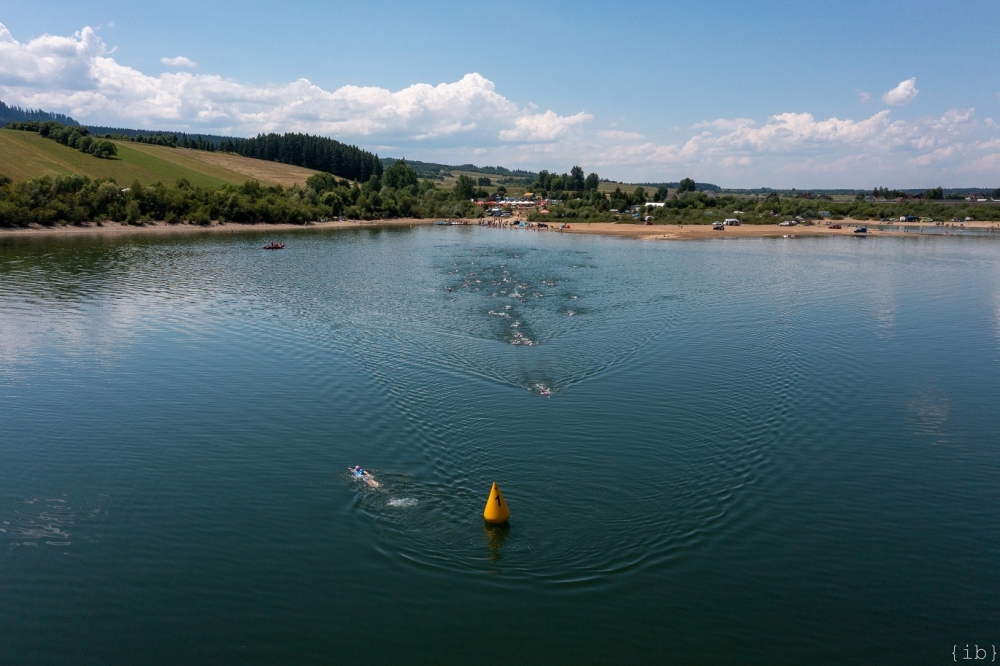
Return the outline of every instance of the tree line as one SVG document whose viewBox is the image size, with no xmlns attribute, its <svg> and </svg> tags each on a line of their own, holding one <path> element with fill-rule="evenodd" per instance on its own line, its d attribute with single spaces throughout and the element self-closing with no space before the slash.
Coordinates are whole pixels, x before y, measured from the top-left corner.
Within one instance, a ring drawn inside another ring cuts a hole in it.
<svg viewBox="0 0 1000 666">
<path fill-rule="evenodd" d="M 535 212 L 528 217 L 533 220 L 556 219 L 608 221 L 620 219 L 630 206 L 639 205 L 638 217 L 640 221 L 649 215 L 653 222 L 663 224 L 705 224 L 735 216 L 745 224 L 770 224 L 795 217 L 816 220 L 835 220 L 847 218 L 866 220 L 897 219 L 901 216 L 927 217 L 937 221 L 970 218 L 978 220 L 1000 221 L 1000 206 L 965 204 L 947 204 L 935 199 L 913 199 L 898 201 L 870 202 L 862 198 L 847 202 L 836 202 L 775 195 L 748 198 L 734 195 L 711 195 L 703 191 L 686 191 L 671 199 L 664 196 L 666 188 L 661 188 L 649 198 L 643 187 L 638 187 L 629 194 L 618 189 L 608 195 L 606 204 L 600 200 L 572 199 L 550 207 L 547 216 Z M 646 202 L 662 201 L 663 206 L 643 207 Z M 625 221 L 632 221 L 632 215 L 625 215 Z"/>
<path fill-rule="evenodd" d="M 72 118 L 63 114 L 47 112 L 40 109 L 27 109 L 15 106 L 9 106 L 0 100 L 0 126 L 12 122 L 18 122 L 35 121 L 39 122 L 54 121 L 72 127 L 80 124 Z"/>
<path fill-rule="evenodd" d="M 101 158 L 108 159 L 117 155 L 117 148 L 112 141 L 91 136 L 88 129 L 82 126 L 67 126 L 52 120 L 43 122 L 29 121 L 7 123 L 6 128 L 16 130 L 31 132 L 36 132 L 41 136 L 51 139 L 61 144 Z"/>
<path fill-rule="evenodd" d="M 172 223 L 208 224 L 213 221 L 229 223 L 286 223 L 301 224 L 343 217 L 349 219 L 378 219 L 402 217 L 477 217 L 483 212 L 457 188 L 442 188 L 429 179 L 419 180 L 415 171 L 402 161 L 397 161 L 381 175 L 371 174 L 368 180 L 360 184 L 326 173 L 318 173 L 307 179 L 304 187 L 265 185 L 253 180 L 240 185 L 229 184 L 219 187 L 196 187 L 182 177 L 170 188 L 159 182 L 144 185 L 137 180 L 123 188 L 113 179 L 92 179 L 77 175 L 37 178 L 15 183 L 8 177 L 0 176 L 0 227 L 117 222 L 136 225 L 156 221 Z"/>
<path fill-rule="evenodd" d="M 877 187 L 872 190 L 872 197 L 879 199 L 885 199 L 889 200 L 899 198 L 908 198 L 912 196 L 926 200 L 941 200 L 950 199 L 957 200 L 964 199 L 965 195 L 961 193 L 953 193 L 946 195 L 942 187 L 931 188 L 926 190 L 921 194 L 912 195 L 905 191 L 881 187 Z"/>
<path fill-rule="evenodd" d="M 529 185 L 537 177 L 537 173 L 519 169 L 509 169 L 499 166 L 478 166 L 473 164 L 453 165 L 448 165 L 410 160 L 405 160 L 414 170 L 420 178 L 425 178 L 441 180 L 452 175 L 454 171 L 477 172 L 488 176 L 495 176 L 500 183 L 525 185 Z M 382 165 L 386 168 L 398 160 L 396 158 L 380 158 Z"/>
<path fill-rule="evenodd" d="M 638 185 L 649 188 L 664 188 L 677 190 L 681 192 L 686 191 L 708 191 L 721 192 L 722 188 L 716 184 L 708 183 L 696 183 L 693 179 L 685 178 L 680 181 L 652 183 L 654 182 L 641 183 Z"/>
<path fill-rule="evenodd" d="M 187 137 L 192 140 L 195 137 L 214 146 L 216 146 L 224 140 L 230 137 L 225 136 L 200 133 L 197 135 L 174 131 L 158 131 L 91 125 L 87 125 L 93 135 L 112 135 L 116 137 L 126 137 L 123 140 L 139 136 L 149 137 L 160 135 L 165 137 L 176 136 L 179 145 L 183 137 Z"/>
<path fill-rule="evenodd" d="M 354 146 L 345 144 L 325 137 L 294 133 L 278 134 L 272 133 L 247 139 L 227 138 L 219 144 L 219 151 L 234 153 L 247 157 L 289 164 L 330 173 L 340 177 L 365 182 L 373 175 L 382 176 L 383 167 L 377 155 Z"/>
<path fill-rule="evenodd" d="M 185 133 L 177 134 L 166 134 L 159 132 L 146 134 L 140 131 L 127 134 L 111 132 L 95 135 L 99 137 L 122 142 L 128 142 L 177 148 L 183 148 L 215 152 L 217 143 L 210 138 L 206 138 L 201 135 L 190 136 Z"/>
<path fill-rule="evenodd" d="M 532 192 L 543 196 L 561 194 L 553 198 L 565 198 L 565 192 L 581 193 L 597 190 L 600 182 L 598 174 L 592 173 L 585 177 L 583 169 L 578 166 L 573 166 L 569 174 L 558 175 L 542 169 L 535 180 L 530 186 Z"/>
</svg>

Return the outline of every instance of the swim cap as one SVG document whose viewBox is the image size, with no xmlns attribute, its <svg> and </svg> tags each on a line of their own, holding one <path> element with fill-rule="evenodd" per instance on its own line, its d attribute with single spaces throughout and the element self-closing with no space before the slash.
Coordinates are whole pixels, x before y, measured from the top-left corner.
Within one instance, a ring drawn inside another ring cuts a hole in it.
<svg viewBox="0 0 1000 666">
<path fill-rule="evenodd" d="M 361 470 L 361 467 L 357 465 L 356 465 L 354 469 L 357 471 Z"/>
</svg>

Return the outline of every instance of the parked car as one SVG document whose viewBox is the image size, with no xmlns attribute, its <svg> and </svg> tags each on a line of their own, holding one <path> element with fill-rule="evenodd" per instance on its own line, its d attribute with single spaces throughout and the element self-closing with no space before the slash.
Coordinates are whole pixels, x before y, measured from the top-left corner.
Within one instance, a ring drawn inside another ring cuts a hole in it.
<svg viewBox="0 0 1000 666">
<path fill-rule="evenodd" d="M 717 221 L 713 223 L 713 230 L 718 231 L 724 231 L 725 227 L 723 223 L 721 222 Z"/>
<path fill-rule="evenodd" d="M 830 229 L 838 229 L 836 230 L 842 229 L 842 225 L 838 224 L 832 224 L 827 226 Z"/>
<path fill-rule="evenodd" d="M 862 226 L 864 227 L 859 227 L 854 230 L 855 235 L 856 234 L 867 234 L 868 230 L 866 226 Z"/>
</svg>

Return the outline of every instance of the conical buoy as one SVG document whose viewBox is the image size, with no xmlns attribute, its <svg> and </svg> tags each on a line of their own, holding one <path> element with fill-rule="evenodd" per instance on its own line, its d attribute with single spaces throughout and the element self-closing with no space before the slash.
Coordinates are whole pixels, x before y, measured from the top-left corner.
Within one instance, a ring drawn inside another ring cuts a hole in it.
<svg viewBox="0 0 1000 666">
<path fill-rule="evenodd" d="M 510 515 L 509 509 L 497 484 L 494 481 L 484 512 L 484 518 L 488 523 L 495 524 L 502 524 L 508 522 Z"/>
</svg>

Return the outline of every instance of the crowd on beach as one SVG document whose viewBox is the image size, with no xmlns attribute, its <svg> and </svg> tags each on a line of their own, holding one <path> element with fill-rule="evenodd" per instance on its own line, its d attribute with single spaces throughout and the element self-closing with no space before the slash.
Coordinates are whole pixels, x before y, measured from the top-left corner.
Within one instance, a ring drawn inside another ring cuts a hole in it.
<svg viewBox="0 0 1000 666">
<path fill-rule="evenodd" d="M 571 228 L 569 224 L 553 225 L 541 222 L 526 222 L 522 221 L 518 218 L 507 219 L 495 217 L 493 218 L 485 218 L 479 221 L 479 226 L 501 229 L 526 229 L 536 231 L 544 230 L 555 231 L 560 231 Z"/>
</svg>

